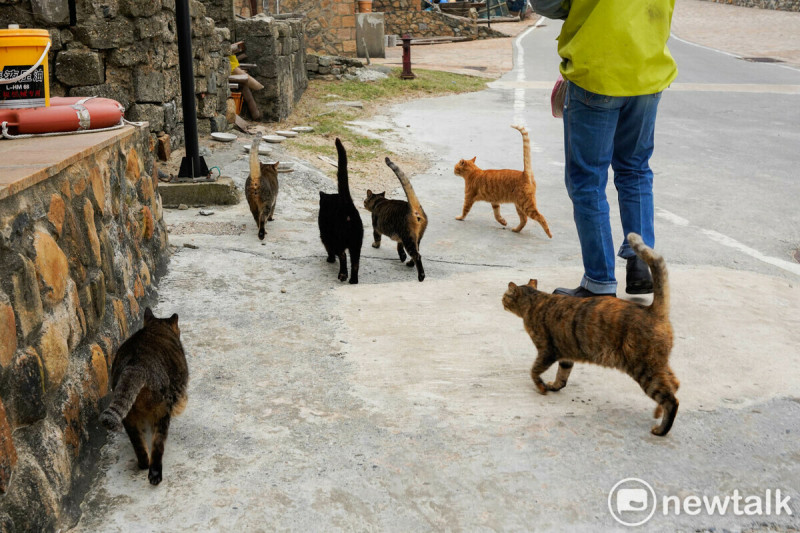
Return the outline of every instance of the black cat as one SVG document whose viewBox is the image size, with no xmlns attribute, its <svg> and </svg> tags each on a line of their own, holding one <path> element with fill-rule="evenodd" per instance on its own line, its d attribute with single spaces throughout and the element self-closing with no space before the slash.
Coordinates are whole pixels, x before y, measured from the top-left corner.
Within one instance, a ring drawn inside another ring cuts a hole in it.
<svg viewBox="0 0 800 533">
<path fill-rule="evenodd" d="M 360 254 L 363 240 L 363 224 L 359 213 L 353 202 L 349 189 L 346 152 L 338 137 L 335 141 L 338 154 L 338 194 L 328 194 L 320 191 L 320 206 L 318 218 L 320 237 L 328 255 L 327 262 L 333 263 L 338 256 L 340 264 L 338 279 L 345 282 L 348 278 L 346 249 L 350 251 L 351 265 L 350 284 L 357 284 Z"/>
</svg>

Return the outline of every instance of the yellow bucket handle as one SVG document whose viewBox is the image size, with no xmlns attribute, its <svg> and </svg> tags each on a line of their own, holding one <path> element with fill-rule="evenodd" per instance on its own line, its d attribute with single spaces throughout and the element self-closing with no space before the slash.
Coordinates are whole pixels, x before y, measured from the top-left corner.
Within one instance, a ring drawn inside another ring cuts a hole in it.
<svg viewBox="0 0 800 533">
<path fill-rule="evenodd" d="M 42 63 L 47 56 L 49 50 L 52 42 L 48 42 L 40 58 L 32 67 L 22 74 L 14 78 L 10 79 L 0 79 L 0 84 L 6 84 L 15 83 L 22 80 L 28 76 L 36 70 Z"/>
</svg>

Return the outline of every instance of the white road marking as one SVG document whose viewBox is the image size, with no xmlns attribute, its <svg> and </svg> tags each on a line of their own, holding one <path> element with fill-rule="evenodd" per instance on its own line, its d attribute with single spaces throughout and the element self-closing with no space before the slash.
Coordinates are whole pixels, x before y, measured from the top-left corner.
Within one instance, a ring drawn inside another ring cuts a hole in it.
<svg viewBox="0 0 800 533">
<path fill-rule="evenodd" d="M 538 21 L 516 38 L 514 44 L 516 51 L 515 59 L 516 83 L 521 85 L 514 87 L 513 123 L 527 128 L 527 124 L 524 117 L 525 104 L 526 76 L 524 62 L 524 49 L 521 43 L 524 38 L 532 31 L 542 25 L 545 21 L 545 17 L 540 17 Z M 544 150 L 536 144 L 535 141 L 531 140 L 531 152 L 535 153 L 539 153 Z M 490 82 L 489 86 L 493 86 Z"/>
<path fill-rule="evenodd" d="M 676 40 L 688 45 L 729 56 L 734 58 L 744 60 L 743 56 L 703 45 L 691 42 L 676 36 L 674 33 L 670 33 L 671 37 Z M 796 71 L 800 71 L 798 68 L 788 65 L 777 63 L 772 63 L 774 66 L 791 70 Z"/>
<path fill-rule="evenodd" d="M 794 274 L 800 276 L 800 264 L 793 263 L 789 261 L 769 256 L 762 253 L 739 242 L 734 239 L 716 231 L 697 227 L 699 231 L 714 241 L 763 262 L 782 269 Z M 656 208 L 656 215 L 660 218 L 682 227 L 696 227 L 691 224 L 689 220 L 661 208 Z"/>
</svg>

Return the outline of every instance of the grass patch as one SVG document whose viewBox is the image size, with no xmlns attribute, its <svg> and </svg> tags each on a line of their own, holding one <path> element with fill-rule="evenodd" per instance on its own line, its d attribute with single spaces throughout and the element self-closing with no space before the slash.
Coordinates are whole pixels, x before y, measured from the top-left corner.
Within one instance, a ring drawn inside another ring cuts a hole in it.
<svg viewBox="0 0 800 533">
<path fill-rule="evenodd" d="M 373 136 L 362 135 L 347 127 L 347 122 L 367 119 L 376 113 L 380 106 L 414 99 L 485 90 L 488 80 L 474 77 L 443 72 L 415 69 L 416 80 L 403 80 L 399 77 L 401 69 L 397 68 L 392 70 L 388 78 L 374 82 L 310 80 L 308 88 L 288 119 L 279 123 L 277 129 L 301 125 L 314 127 L 314 133 L 304 134 L 290 143 L 291 147 L 305 157 L 319 154 L 336 158 L 333 140 L 337 136 L 348 146 L 348 159 L 355 164 L 377 161 L 381 166 L 387 153 L 380 136 L 393 130 L 384 128 L 372 131 Z M 327 106 L 333 101 L 361 101 L 364 109 Z M 325 168 L 330 172 L 336 172 L 331 168 Z"/>
</svg>

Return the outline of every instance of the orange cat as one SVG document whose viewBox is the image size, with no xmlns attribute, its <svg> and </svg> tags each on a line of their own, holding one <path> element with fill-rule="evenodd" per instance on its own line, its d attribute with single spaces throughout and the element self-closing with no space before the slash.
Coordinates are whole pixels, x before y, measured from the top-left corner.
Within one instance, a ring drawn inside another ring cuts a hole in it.
<svg viewBox="0 0 800 533">
<path fill-rule="evenodd" d="M 523 139 L 524 171 L 508 169 L 494 170 L 482 170 L 474 164 L 476 157 L 469 160 L 461 160 L 454 166 L 454 173 L 465 179 L 465 197 L 462 215 L 455 218 L 463 221 L 475 201 L 486 201 L 491 203 L 495 218 L 499 223 L 505 226 L 507 222 L 501 215 L 499 209 L 501 203 L 514 203 L 521 222 L 511 231 L 518 232 L 524 228 L 529 217 L 540 223 L 549 238 L 553 238 L 546 220 L 538 211 L 535 198 L 536 184 L 531 166 L 530 143 L 527 128 L 514 125 L 513 128 L 521 132 Z"/>
</svg>

